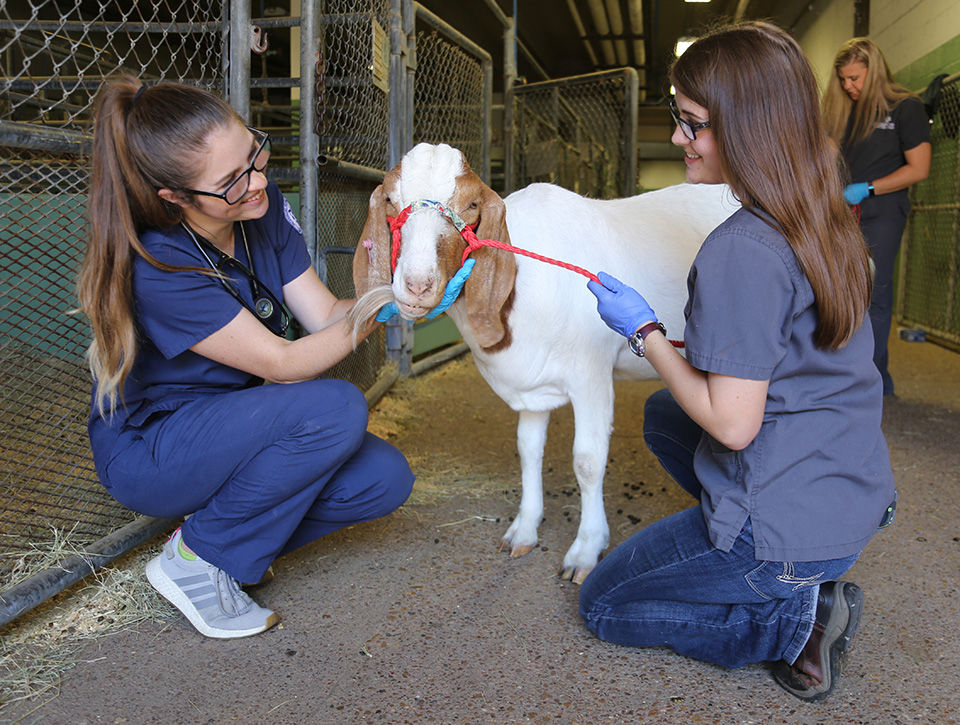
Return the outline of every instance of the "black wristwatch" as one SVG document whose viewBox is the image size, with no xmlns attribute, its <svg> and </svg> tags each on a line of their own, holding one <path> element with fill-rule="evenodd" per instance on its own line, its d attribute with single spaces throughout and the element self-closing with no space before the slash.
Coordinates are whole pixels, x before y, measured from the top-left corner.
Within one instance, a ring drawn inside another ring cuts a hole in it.
<svg viewBox="0 0 960 725">
<path fill-rule="evenodd" d="M 634 332 L 628 339 L 628 345 L 631 351 L 640 358 L 645 357 L 644 340 L 648 334 L 657 329 L 666 336 L 666 330 L 664 325 L 658 321 L 653 321 L 643 325 Z"/>
</svg>

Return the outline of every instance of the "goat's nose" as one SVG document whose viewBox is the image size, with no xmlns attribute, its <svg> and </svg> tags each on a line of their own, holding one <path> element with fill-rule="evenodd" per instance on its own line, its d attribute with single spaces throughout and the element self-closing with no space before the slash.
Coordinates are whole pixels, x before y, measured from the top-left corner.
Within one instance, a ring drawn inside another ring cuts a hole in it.
<svg viewBox="0 0 960 725">
<path fill-rule="evenodd" d="M 405 281 L 406 287 L 409 292 L 417 297 L 421 297 L 433 291 L 434 281 L 431 277 L 407 277 Z"/>
</svg>

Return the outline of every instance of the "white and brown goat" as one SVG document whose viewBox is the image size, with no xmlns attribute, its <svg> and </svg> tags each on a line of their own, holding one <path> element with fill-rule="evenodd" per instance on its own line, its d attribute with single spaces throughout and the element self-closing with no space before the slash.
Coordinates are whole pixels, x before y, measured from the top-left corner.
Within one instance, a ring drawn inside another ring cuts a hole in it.
<svg viewBox="0 0 960 725">
<path fill-rule="evenodd" d="M 625 199 L 599 200 L 585 198 L 555 185 L 536 183 L 502 199 L 472 172 L 461 152 L 447 145 L 420 144 L 408 152 L 371 195 L 369 213 L 354 259 L 353 274 L 359 300 L 352 313 L 354 325 L 362 325 L 384 304 L 393 300 L 403 318 L 417 321 L 437 305 L 451 276 L 459 270 L 466 243 L 450 219 L 431 205 L 419 205 L 400 227 L 400 244 L 393 271 L 390 217 L 397 217 L 413 201 L 432 200 L 455 212 L 482 239 L 494 239 L 595 272 L 606 271 L 642 292 L 667 328 L 669 338 L 683 338 L 687 272 L 703 239 L 737 207 L 726 187 L 683 184 Z M 581 493 L 581 517 L 577 537 L 565 555 L 561 575 L 579 584 L 596 564 L 610 537 L 601 494 L 614 410 L 613 377 L 639 379 L 657 377 L 650 364 L 630 353 L 625 340 L 602 323 L 584 277 L 565 268 L 500 249 L 485 246 L 472 253 L 476 263 L 459 299 L 447 310 L 472 352 L 476 366 L 495 393 L 520 414 L 517 432 L 523 490 L 518 513 L 500 543 L 516 557 L 535 547 L 543 511 L 542 461 L 550 411 L 571 402 L 575 416 L 574 469 Z"/>
</svg>

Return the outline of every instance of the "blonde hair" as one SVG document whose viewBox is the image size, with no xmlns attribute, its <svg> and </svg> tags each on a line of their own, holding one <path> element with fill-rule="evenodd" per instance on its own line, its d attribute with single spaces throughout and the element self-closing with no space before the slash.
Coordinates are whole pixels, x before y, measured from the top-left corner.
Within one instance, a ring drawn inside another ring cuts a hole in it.
<svg viewBox="0 0 960 725">
<path fill-rule="evenodd" d="M 828 133 L 838 144 L 863 142 L 878 125 L 903 98 L 918 96 L 894 81 L 885 57 L 877 45 L 866 37 L 855 37 L 845 42 L 838 51 L 833 62 L 833 76 L 828 82 L 823 97 L 823 118 Z M 843 89 L 840 74 L 841 69 L 853 62 L 861 63 L 868 68 L 860 94 L 856 104 Z M 853 121 L 849 137 L 845 137 L 852 112 Z"/>
<path fill-rule="evenodd" d="M 676 89 L 707 110 L 725 179 L 746 209 L 758 209 L 769 215 L 792 248 L 814 291 L 818 316 L 815 344 L 824 349 L 842 348 L 861 325 L 868 310 L 871 288 L 867 247 L 855 219 L 844 202 L 840 172 L 821 119 L 817 83 L 808 61 L 798 43 L 781 29 L 767 22 L 747 22 L 715 29 L 699 39 L 673 63 L 670 78 Z"/>
<path fill-rule="evenodd" d="M 174 83 L 163 83 L 147 87 L 130 75 L 121 75 L 103 82 L 95 101 L 88 205 L 89 239 L 77 282 L 77 298 L 92 327 L 93 338 L 86 357 L 96 385 L 95 405 L 101 417 L 111 413 L 123 398 L 123 387 L 134 363 L 138 348 L 132 289 L 133 263 L 137 255 L 160 269 L 171 271 L 190 269 L 163 264 L 151 256 L 142 246 L 139 235 L 148 228 L 166 228 L 182 221 L 182 207 L 159 197 L 158 189 L 185 189 L 196 176 L 196 160 L 204 152 L 210 132 L 232 123 L 244 123 L 234 110 L 222 100 L 201 88 Z"/>
</svg>

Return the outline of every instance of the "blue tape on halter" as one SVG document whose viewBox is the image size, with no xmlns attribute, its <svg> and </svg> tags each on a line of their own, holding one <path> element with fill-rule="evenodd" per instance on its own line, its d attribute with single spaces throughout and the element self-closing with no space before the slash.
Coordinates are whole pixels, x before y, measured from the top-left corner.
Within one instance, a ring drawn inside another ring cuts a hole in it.
<svg viewBox="0 0 960 725">
<path fill-rule="evenodd" d="M 425 319 L 433 319 L 446 311 L 459 296 L 466 281 L 469 277 L 476 262 L 475 258 L 469 258 L 458 271 L 448 282 L 443 296 L 438 305 L 425 315 Z M 394 301 L 382 306 L 375 317 L 377 321 L 384 322 L 400 313 Z"/>
<path fill-rule="evenodd" d="M 448 309 L 453 302 L 458 298 L 466 281 L 470 275 L 475 264 L 476 260 L 470 257 L 462 266 L 454 276 L 449 280 L 442 298 L 440 302 L 435 308 L 424 316 L 428 319 L 432 319 L 438 316 Z"/>
</svg>

